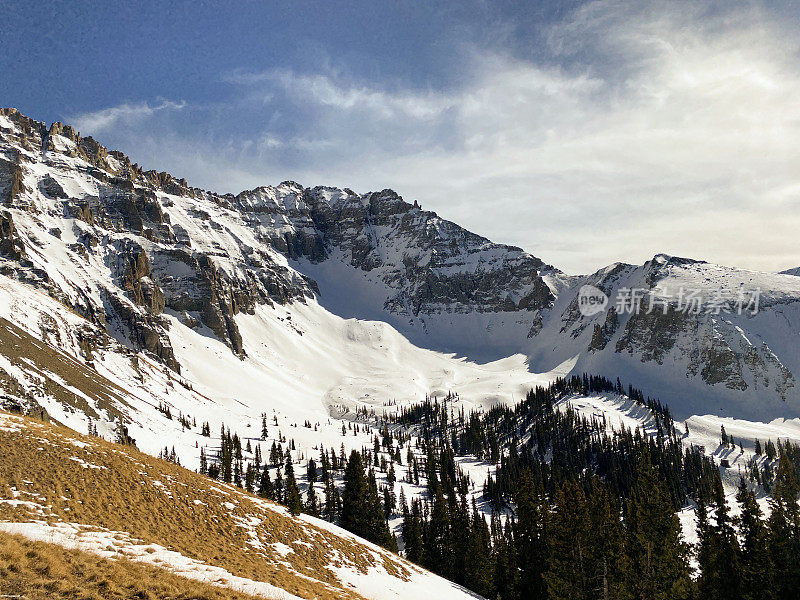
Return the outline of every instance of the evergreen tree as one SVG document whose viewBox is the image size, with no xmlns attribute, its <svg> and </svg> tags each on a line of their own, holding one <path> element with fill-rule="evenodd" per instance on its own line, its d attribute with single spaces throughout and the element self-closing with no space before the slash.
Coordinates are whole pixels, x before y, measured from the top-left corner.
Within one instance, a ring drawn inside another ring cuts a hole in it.
<svg viewBox="0 0 800 600">
<path fill-rule="evenodd" d="M 257 472 L 253 464 L 248 462 L 245 471 L 245 490 L 250 493 L 253 493 L 254 489 L 254 485 Z"/>
<path fill-rule="evenodd" d="M 325 498 L 324 515 L 326 519 L 332 522 L 336 522 L 339 518 L 339 511 L 340 497 L 337 489 L 331 478 L 326 482 L 325 489 Z"/>
<path fill-rule="evenodd" d="M 548 545 L 545 538 L 547 514 L 547 508 L 542 498 L 537 496 L 533 477 L 529 469 L 524 469 L 521 474 L 515 495 L 517 520 L 515 531 L 516 535 L 516 546 L 520 560 L 519 567 L 520 587 L 524 598 L 540 598 L 545 597 L 548 588 L 544 579 L 544 573 L 547 567 L 548 555 Z"/>
<path fill-rule="evenodd" d="M 510 522 L 503 527 L 498 517 L 493 517 L 492 529 L 493 533 L 493 556 L 495 591 L 498 597 L 504 600 L 510 599 L 514 600 L 518 599 L 520 590 L 517 551 L 516 553 L 513 534 Z"/>
<path fill-rule="evenodd" d="M 269 467 L 266 463 L 263 467 L 259 485 L 258 495 L 269 500 L 275 500 L 275 495 L 273 486 L 269 472 Z"/>
<path fill-rule="evenodd" d="M 358 535 L 365 537 L 369 533 L 365 507 L 367 503 L 368 489 L 365 473 L 360 453 L 353 450 L 347 463 L 344 476 L 344 488 L 342 494 L 341 526 Z"/>
<path fill-rule="evenodd" d="M 625 534 L 620 515 L 619 503 L 612 496 L 606 484 L 598 478 L 593 478 L 588 499 L 590 521 L 589 544 L 593 551 L 592 567 L 589 573 L 589 584 L 592 597 L 604 600 L 625 600 L 631 597 L 631 583 L 632 579 L 624 543 Z"/>
<path fill-rule="evenodd" d="M 394 467 L 393 463 L 389 465 L 387 476 L 387 483 L 391 486 L 393 487 L 396 481 L 396 476 Z"/>
<path fill-rule="evenodd" d="M 292 515 L 298 515 L 302 510 L 302 501 L 299 489 L 295 479 L 293 464 L 291 457 L 287 457 L 285 467 L 285 480 L 284 503 L 289 509 Z"/>
<path fill-rule="evenodd" d="M 699 518 L 698 534 L 700 539 L 698 558 L 701 573 L 698 584 L 702 598 L 710 600 L 736 600 L 741 598 L 739 558 L 739 547 L 732 521 L 729 516 L 721 479 L 716 477 L 714 487 L 714 523 L 710 525 L 706 514 Z M 707 512 L 704 505 L 701 512 Z"/>
<path fill-rule="evenodd" d="M 452 577 L 452 562 L 449 515 L 447 504 L 440 487 L 438 485 L 433 499 L 429 523 L 427 527 L 427 535 L 424 540 L 425 551 L 424 556 L 424 566 L 446 578 Z"/>
<path fill-rule="evenodd" d="M 739 537 L 741 541 L 741 596 L 743 600 L 770 600 L 774 597 L 772 587 L 772 563 L 767 544 L 767 532 L 761 510 L 757 503 L 755 494 L 749 488 L 742 477 L 736 498 L 741 507 L 741 514 L 737 520 Z"/>
<path fill-rule="evenodd" d="M 396 507 L 396 499 L 394 493 L 387 487 L 383 487 L 383 507 L 384 517 L 388 520 L 393 514 Z"/>
<path fill-rule="evenodd" d="M 548 544 L 550 553 L 548 570 L 544 576 L 547 585 L 548 597 L 553 600 L 587 600 L 591 597 L 588 577 L 591 570 L 589 542 L 589 521 L 588 504 L 583 492 L 575 482 L 566 482 L 557 495 Z M 543 597 L 541 593 L 528 596 L 526 587 L 523 582 L 522 589 L 525 597 L 536 598 Z M 526 559 L 521 551 L 523 561 Z"/>
<path fill-rule="evenodd" d="M 200 474 L 206 475 L 208 472 L 208 466 L 207 459 L 204 448 L 200 448 L 200 468 L 199 470 Z"/>
<path fill-rule="evenodd" d="M 686 545 L 682 542 L 680 524 L 665 486 L 648 457 L 644 455 L 637 466 L 635 487 L 628 508 L 627 539 L 626 545 L 632 571 L 635 575 L 633 589 L 636 600 L 677 600 L 689 597 L 691 588 Z"/>
<path fill-rule="evenodd" d="M 797 592 L 800 588 L 800 506 L 798 506 L 798 484 L 791 464 L 785 452 L 781 452 L 780 459 L 770 502 L 771 514 L 768 521 L 769 527 L 769 552 L 774 568 L 774 590 L 776 600 L 797 599 Z"/>
<path fill-rule="evenodd" d="M 422 514 L 419 499 L 412 500 L 410 509 L 403 503 L 403 513 L 402 534 L 405 545 L 405 553 L 407 559 L 418 564 L 422 564 L 423 555 Z"/>
<path fill-rule="evenodd" d="M 374 478 L 374 474 L 368 479 L 365 473 L 361 454 L 353 449 L 347 464 L 344 476 L 344 487 L 342 495 L 341 520 L 342 527 L 368 540 L 390 549 L 396 549 L 395 542 L 389 531 L 388 525 L 384 518 L 381 503 Z"/>
<path fill-rule="evenodd" d="M 466 556 L 464 579 L 464 585 L 471 590 L 484 597 L 490 597 L 493 585 L 492 579 L 493 567 L 491 553 L 491 543 L 489 527 L 484 517 L 480 515 L 473 501 L 471 521 Z"/>
<path fill-rule="evenodd" d="M 306 512 L 311 515 L 316 517 L 320 517 L 320 511 L 319 504 L 316 493 L 314 485 L 310 483 L 307 495 Z"/>
<path fill-rule="evenodd" d="M 274 483 L 274 500 L 279 503 L 284 503 L 284 482 L 282 474 L 280 463 L 277 468 L 276 475 Z"/>
<path fill-rule="evenodd" d="M 310 484 L 313 484 L 317 482 L 318 478 L 317 468 L 315 460 L 312 458 L 310 458 L 307 467 L 307 479 Z"/>
</svg>

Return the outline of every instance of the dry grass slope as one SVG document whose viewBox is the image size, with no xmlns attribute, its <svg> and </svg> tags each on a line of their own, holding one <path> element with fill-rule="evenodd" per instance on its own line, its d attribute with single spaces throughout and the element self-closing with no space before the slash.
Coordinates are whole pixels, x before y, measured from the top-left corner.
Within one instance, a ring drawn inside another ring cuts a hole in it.
<svg viewBox="0 0 800 600">
<path fill-rule="evenodd" d="M 39 391 L 42 395 L 53 397 L 65 406 L 81 411 L 92 417 L 97 418 L 97 411 L 83 398 L 68 388 L 79 390 L 95 401 L 98 407 L 115 417 L 119 415 L 118 406 L 129 406 L 125 399 L 127 392 L 73 357 L 38 339 L 5 318 L 0 317 L 0 354 L 13 365 L 31 374 L 38 382 Z M 3 389 L 10 390 L 22 395 L 27 395 L 15 381 L 11 375 L 0 369 L 0 381 Z"/>
<path fill-rule="evenodd" d="M 168 573 L 163 570 L 126 560 L 107 560 L 86 552 L 71 550 L 52 544 L 31 541 L 23 537 L 0 532 L 0 597 L 26 600 L 256 600 L 253 596 L 193 581 Z"/>
<path fill-rule="evenodd" d="M 158 544 L 183 555 L 222 568 L 237 576 L 270 583 L 300 597 L 332 600 L 361 598 L 338 579 L 335 568 L 344 564 L 363 572 L 376 563 L 396 577 L 409 577 L 408 565 L 399 559 L 289 516 L 282 508 L 141 452 L 94 438 L 85 437 L 62 427 L 0 412 L 0 521 L 17 522 L 39 521 L 78 523 L 127 533 L 145 544 Z"/>
</svg>

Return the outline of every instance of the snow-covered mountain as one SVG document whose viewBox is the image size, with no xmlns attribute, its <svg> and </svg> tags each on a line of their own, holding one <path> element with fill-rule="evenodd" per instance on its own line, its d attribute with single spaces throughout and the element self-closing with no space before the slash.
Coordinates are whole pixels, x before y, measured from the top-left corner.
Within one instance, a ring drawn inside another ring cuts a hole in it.
<svg viewBox="0 0 800 600">
<path fill-rule="evenodd" d="M 800 278 L 782 274 L 762 273 L 714 265 L 694 260 L 659 255 L 641 266 L 615 264 L 573 282 L 559 297 L 545 318 L 544 326 L 527 351 L 532 363 L 544 370 L 576 355 L 575 370 L 621 376 L 667 402 L 680 416 L 708 413 L 759 420 L 797 416 L 800 409 L 800 394 L 795 377 L 800 371 L 800 302 Z M 594 315 L 580 311 L 581 290 L 586 284 L 602 291 L 609 298 L 608 307 Z M 637 310 L 631 310 L 631 303 L 640 305 Z"/>
<path fill-rule="evenodd" d="M 660 397 L 682 415 L 713 413 L 764 420 L 800 415 L 798 336 L 800 332 L 800 278 L 752 272 L 659 255 L 641 266 L 616 264 L 584 277 L 569 276 L 518 248 L 492 243 L 387 190 L 365 194 L 288 182 L 231 195 L 203 191 L 167 174 L 146 170 L 58 122 L 49 127 L 10 109 L 0 110 L 0 189 L 5 203 L 0 217 L 4 310 L 7 321 L 125 390 L 118 395 L 130 406 L 132 393 L 151 407 L 167 394 L 171 403 L 199 392 L 211 403 L 239 406 L 250 419 L 279 405 L 295 415 L 327 416 L 338 410 L 416 400 L 431 392 L 454 390 L 466 401 L 482 405 L 514 400 L 527 387 L 571 370 L 618 376 Z M 3 366 L 3 376 L 61 420 L 97 411 L 90 400 L 65 411 L 46 389 L 32 392 L 37 377 L 28 361 Z M 582 289 L 589 284 L 609 296 L 609 304 L 595 314 L 581 310 Z M 643 298 L 643 310 L 627 312 L 617 298 L 632 290 Z M 156 426 L 120 401 L 106 403 L 148 428 Z M 159 382 L 150 384 L 141 369 L 150 369 Z M 181 381 L 183 391 L 158 387 Z"/>
</svg>

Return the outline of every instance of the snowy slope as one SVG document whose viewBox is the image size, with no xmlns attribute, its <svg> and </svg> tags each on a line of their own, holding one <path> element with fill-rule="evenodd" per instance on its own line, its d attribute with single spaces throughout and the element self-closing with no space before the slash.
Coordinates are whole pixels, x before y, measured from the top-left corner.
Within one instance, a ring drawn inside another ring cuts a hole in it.
<svg viewBox="0 0 800 600">
<path fill-rule="evenodd" d="M 208 331 L 182 326 L 177 318 L 168 315 L 170 340 L 183 370 L 179 376 L 142 354 L 133 362 L 133 353 L 117 342 L 111 342 L 109 348 L 95 354 L 92 371 L 119 390 L 114 396 L 81 391 L 72 382 L 59 380 L 52 363 L 44 369 L 52 378 L 60 381 L 84 402 L 82 408 L 51 394 L 39 368 L 26 361 L 0 356 L 0 366 L 53 418 L 79 431 L 86 431 L 89 415 L 105 436 L 111 436 L 115 416 L 122 413 L 139 447 L 156 455 L 167 440 L 177 446 L 183 464 L 197 469 L 200 452 L 194 446 L 206 442 L 197 429 L 181 431 L 181 425 L 155 410 L 162 401 L 176 415 L 181 413 L 209 423 L 215 434 L 224 423 L 244 435 L 251 426 L 253 438 L 261 435 L 261 413 L 277 414 L 282 432 L 296 439 L 298 452 L 309 456 L 322 441 L 327 448 L 343 443 L 359 450 L 370 438 L 341 438 L 341 422 L 331 416 L 346 413 L 354 417 L 358 408 L 393 411 L 398 406 L 422 401 L 427 394 L 443 395 L 457 391 L 466 410 L 517 399 L 533 386 L 546 384 L 569 370 L 569 364 L 552 373 L 531 374 L 520 354 L 494 363 L 478 364 L 414 346 L 386 323 L 340 319 L 312 302 L 273 309 L 259 307 L 254 315 L 236 316 L 246 342 L 247 359 L 240 359 Z M 51 329 L 50 340 L 60 339 L 58 345 L 46 344 L 67 358 L 83 362 L 76 332 L 86 321 L 35 288 L 0 275 L 0 306 L 15 324 L 37 341 L 43 325 Z M 307 420 L 320 423 L 318 432 L 297 426 Z"/>
</svg>

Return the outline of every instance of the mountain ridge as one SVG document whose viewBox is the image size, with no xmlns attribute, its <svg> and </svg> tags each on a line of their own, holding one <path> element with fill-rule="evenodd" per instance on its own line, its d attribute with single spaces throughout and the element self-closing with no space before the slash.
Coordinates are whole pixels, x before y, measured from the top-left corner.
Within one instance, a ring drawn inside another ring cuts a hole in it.
<svg viewBox="0 0 800 600">
<path fill-rule="evenodd" d="M 122 153 L 110 151 L 59 122 L 48 127 L 9 108 L 0 110 L 0 186 L 6 199 L 0 231 L 4 273 L 43 288 L 133 351 L 146 351 L 178 373 L 182 367 L 173 346 L 174 327 L 184 326 L 220 340 L 245 361 L 250 341 L 241 334 L 241 315 L 255 315 L 260 308 L 316 303 L 338 317 L 386 322 L 415 345 L 484 364 L 521 354 L 533 371 L 548 372 L 567 366 L 613 377 L 622 373 L 636 385 L 667 397 L 678 396 L 675 406 L 688 413 L 698 406 L 713 412 L 730 409 L 741 415 L 797 416 L 800 412 L 800 395 L 794 381 L 800 367 L 790 348 L 800 329 L 800 288 L 791 279 L 660 254 L 641 266 L 616 263 L 585 276 L 570 276 L 517 247 L 494 243 L 405 200 L 393 190 L 357 194 L 351 190 L 320 186 L 308 188 L 293 181 L 222 195 L 196 188 L 164 172 L 144 171 Z M 589 284 L 609 295 L 606 311 L 586 316 L 579 308 L 580 287 Z M 675 294 L 660 294 L 659 286 L 700 289 L 704 297 L 693 314 L 683 311 Z M 617 294 L 633 286 L 643 292 L 644 309 L 628 315 L 617 310 Z M 739 296 L 763 288 L 758 314 L 730 314 Z M 649 300 L 664 307 L 661 317 L 645 303 Z M 722 301 L 728 310 L 712 311 Z"/>
</svg>

